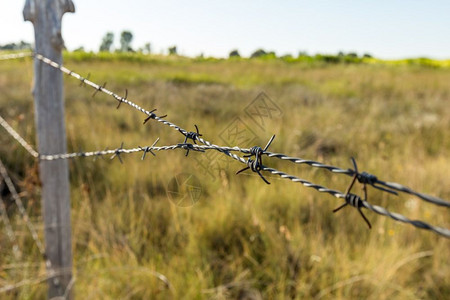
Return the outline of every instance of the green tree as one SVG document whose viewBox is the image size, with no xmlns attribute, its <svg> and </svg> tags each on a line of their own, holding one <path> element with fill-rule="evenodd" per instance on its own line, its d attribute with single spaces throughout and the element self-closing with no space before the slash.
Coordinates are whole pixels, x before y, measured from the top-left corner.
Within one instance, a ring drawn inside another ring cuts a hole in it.
<svg viewBox="0 0 450 300">
<path fill-rule="evenodd" d="M 262 49 L 259 49 L 255 51 L 251 54 L 250 58 L 255 58 L 263 56 L 264 56 L 268 53 L 266 51 Z"/>
<path fill-rule="evenodd" d="M 22 41 L 19 43 L 11 43 L 3 45 L 0 45 L 0 50 L 30 50 L 32 49 L 32 45 L 29 43 Z"/>
<path fill-rule="evenodd" d="M 133 34 L 129 31 L 122 31 L 120 41 L 121 46 L 120 50 L 123 52 L 129 52 L 133 51 L 133 50 L 130 45 L 132 41 L 133 37 Z"/>
<path fill-rule="evenodd" d="M 231 58 L 234 57 L 240 57 L 240 55 L 238 51 L 239 50 L 233 50 L 229 53 L 229 57 Z"/>
<path fill-rule="evenodd" d="M 104 52 L 110 52 L 114 41 L 114 35 L 112 32 L 108 32 L 103 38 L 100 46 L 99 51 Z"/>
<path fill-rule="evenodd" d="M 175 46 L 170 47 L 168 48 L 169 54 L 170 55 L 177 55 L 177 47 Z"/>
</svg>

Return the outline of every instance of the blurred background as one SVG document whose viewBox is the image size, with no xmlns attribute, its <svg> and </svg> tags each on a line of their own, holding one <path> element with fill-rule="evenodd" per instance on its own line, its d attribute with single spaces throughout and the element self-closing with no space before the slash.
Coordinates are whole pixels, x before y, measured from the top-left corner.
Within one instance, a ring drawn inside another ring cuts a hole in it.
<svg viewBox="0 0 450 300">
<path fill-rule="evenodd" d="M 204 138 L 218 145 L 249 147 L 264 146 L 273 134 L 277 135 L 269 150 L 351 169 L 350 157 L 356 157 L 360 170 L 444 199 L 450 199 L 450 39 L 449 3 L 442 1 L 376 1 L 287 1 L 277 4 L 268 1 L 188 2 L 172 1 L 75 1 L 75 14 L 66 14 L 63 19 L 63 35 L 67 48 L 63 55 L 65 66 L 99 84 L 107 82 L 107 87 L 121 96 L 127 88 L 129 99 L 148 110 L 155 108 L 170 121 L 193 132 L 196 124 Z M 244 165 L 215 152 L 200 153 L 177 150 L 147 155 L 143 162 L 140 154 L 122 156 L 123 165 L 118 160 L 82 158 L 70 160 L 72 231 L 75 282 L 73 294 L 82 299 L 397 299 L 449 299 L 450 290 L 449 240 L 366 211 L 373 228 L 369 230 L 356 209 L 346 208 L 333 215 L 332 210 L 342 204 L 341 200 L 264 172 L 270 186 L 251 170 L 235 175 Z M 82 86 L 74 78 L 64 77 L 68 147 L 71 152 L 109 149 L 150 145 L 159 137 L 159 146 L 184 142 L 183 135 L 153 120 L 143 125 L 145 115 L 123 104 L 117 111 L 117 102 L 103 93 L 92 98 L 93 90 Z M 2 179 L 0 190 L 22 257 L 15 257 L 3 223 L 0 227 L 0 287 L 14 286 L 0 295 L 2 299 L 46 298 L 45 265 Z M 0 115 L 32 145 L 36 145 L 34 106 L 32 97 L 33 61 L 30 57 L 0 62 Z M 26 209 L 43 239 L 41 195 L 37 162 L 2 129 L 0 140 L 0 156 L 25 203 Z M 450 220 L 447 208 L 433 206 L 409 195 L 394 196 L 369 187 L 369 202 L 418 220 L 448 228 Z M 33 26 L 22 18 L 23 1 L 1 1 L 0 6 L 2 25 L 0 40 L 1 54 L 28 51 L 33 48 Z M 352 178 L 311 167 L 263 157 L 264 164 L 344 193 Z M 360 185 L 356 183 L 353 192 L 363 196 Z M 170 287 L 157 276 L 162 273 L 170 283 Z"/>
</svg>

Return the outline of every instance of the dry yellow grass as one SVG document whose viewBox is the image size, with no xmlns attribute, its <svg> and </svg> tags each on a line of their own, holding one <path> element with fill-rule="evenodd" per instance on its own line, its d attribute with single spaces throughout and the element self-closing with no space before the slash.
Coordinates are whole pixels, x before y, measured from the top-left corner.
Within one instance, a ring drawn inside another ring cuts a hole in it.
<svg viewBox="0 0 450 300">
<path fill-rule="evenodd" d="M 182 150 L 148 155 L 143 163 L 138 155 L 124 157 L 124 164 L 108 160 L 76 159 L 71 161 L 72 217 L 74 254 L 75 294 L 79 299 L 134 299 L 147 298 L 224 299 L 228 298 L 249 299 L 309 299 L 448 299 L 450 292 L 449 240 L 368 212 L 373 228 L 370 232 L 355 209 L 346 208 L 335 215 L 330 211 L 342 203 L 334 198 L 296 184 L 268 176 L 272 184 L 268 186 L 248 171 L 242 175 L 233 174 L 243 166 L 232 161 L 221 171 L 206 172 L 199 164 L 208 162 L 201 153 L 191 153 L 187 159 Z M 365 65 L 320 65 L 274 61 L 201 61 L 154 58 L 148 62 L 88 60 L 68 55 L 66 65 L 100 83 L 107 80 L 109 88 L 119 93 L 128 88 L 130 99 L 148 109 L 156 108 L 171 121 L 191 131 L 196 123 L 206 139 L 222 145 L 219 136 L 236 117 L 251 125 L 244 109 L 262 90 L 283 110 L 283 115 L 267 123 L 263 128 L 253 127 L 257 144 L 263 145 L 273 133 L 277 135 L 271 150 L 351 168 L 349 157 L 355 156 L 361 169 L 377 175 L 382 179 L 403 183 L 420 191 L 450 200 L 450 70 L 407 66 Z M 154 122 L 142 126 L 143 115 L 125 106 L 115 110 L 116 103 L 104 94 L 91 98 L 92 91 L 67 78 L 65 82 L 67 127 L 69 148 L 74 151 L 115 148 L 123 141 L 126 146 L 149 145 L 159 136 L 161 145 L 182 142 L 181 134 Z M 31 97 L 32 61 L 26 59 L 0 63 L 0 114 L 31 142 L 35 144 L 33 106 Z M 37 279 L 44 274 L 44 266 L 14 207 L 10 206 L 10 213 L 24 256 L 16 261 L 5 234 L 0 235 L 0 285 L 16 284 L 26 279 Z M 28 210 L 36 224 L 42 224 L 35 163 L 6 133 L 0 134 L 0 154 L 26 198 Z M 450 228 L 449 210 L 430 205 L 408 196 L 394 197 L 369 188 L 370 201 L 410 217 Z M 193 207 L 178 208 L 169 201 L 166 190 L 169 180 L 181 172 L 194 173 L 201 182 L 202 196 Z M 350 181 L 347 177 L 275 160 L 264 159 L 266 164 L 343 192 Z M 41 298 L 45 296 L 45 283 L 23 285 L 0 298 Z M 156 272 L 164 274 L 173 285 L 171 291 L 155 276 Z"/>
</svg>

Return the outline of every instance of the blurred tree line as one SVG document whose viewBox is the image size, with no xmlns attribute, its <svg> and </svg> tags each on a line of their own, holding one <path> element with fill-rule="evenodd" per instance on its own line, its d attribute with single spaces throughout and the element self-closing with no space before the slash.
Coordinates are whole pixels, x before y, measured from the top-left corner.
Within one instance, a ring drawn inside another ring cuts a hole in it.
<svg viewBox="0 0 450 300">
<path fill-rule="evenodd" d="M 345 53 L 341 51 L 336 55 L 325 54 L 321 54 L 309 55 L 304 51 L 300 51 L 296 58 L 291 54 L 287 54 L 279 56 L 273 51 L 267 51 L 261 48 L 256 50 L 250 55 L 250 59 L 260 58 L 261 59 L 276 59 L 276 58 L 288 61 L 321 61 L 329 63 L 345 63 L 360 62 L 366 58 L 373 58 L 370 54 L 366 53 L 361 56 L 354 52 Z M 238 50 L 234 48 L 229 54 L 229 58 L 240 58 L 241 56 Z"/>
<path fill-rule="evenodd" d="M 119 47 L 115 50 L 119 52 L 135 52 L 135 50 L 131 47 L 131 43 L 133 39 L 133 35 L 130 31 L 126 30 L 125 30 L 121 32 L 120 37 L 120 47 Z M 100 46 L 99 49 L 100 52 L 111 52 L 113 51 L 114 41 L 114 33 L 110 32 L 107 32 L 103 38 Z M 150 52 L 150 45 L 148 42 L 144 47 L 147 52 Z M 142 50 L 144 49 L 139 49 Z"/>
<path fill-rule="evenodd" d="M 372 55 L 366 53 L 360 56 L 354 52 L 345 53 L 341 51 L 335 55 L 329 54 L 320 54 L 310 55 L 301 50 L 295 58 L 292 54 L 287 54 L 279 56 L 273 51 L 267 51 L 261 48 L 259 48 L 252 53 L 249 57 L 251 59 L 263 59 L 267 60 L 274 59 L 280 59 L 288 62 L 301 61 L 310 62 L 341 63 L 357 63 L 361 62 L 365 59 L 372 58 Z M 115 38 L 114 33 L 108 31 L 103 37 L 99 49 L 100 52 L 138 52 L 146 54 L 152 54 L 152 48 L 150 43 L 145 44 L 136 50 L 132 48 L 133 34 L 130 30 L 125 30 L 121 32 L 119 41 L 120 45 L 117 47 L 114 46 Z M 0 50 L 32 50 L 32 44 L 22 41 L 18 43 L 11 43 L 3 45 L 0 45 Z M 241 55 L 237 49 L 234 49 L 229 52 L 229 59 L 240 59 Z M 170 55 L 178 55 L 178 49 L 175 45 L 168 48 L 166 53 Z M 80 47 L 73 51 L 84 51 L 84 47 Z M 203 53 L 196 58 L 201 59 L 205 59 Z"/>
<path fill-rule="evenodd" d="M 300 51 L 296 58 L 291 54 L 287 54 L 279 56 L 273 51 L 267 51 L 261 48 L 256 50 L 250 55 L 250 59 L 276 59 L 278 58 L 287 61 L 319 61 L 329 63 L 357 63 L 362 61 L 363 59 L 372 57 L 371 55 L 366 53 L 361 56 L 354 52 L 345 53 L 341 51 L 336 55 L 326 54 L 321 54 L 309 55 L 304 51 Z M 114 34 L 111 32 L 106 33 L 102 40 L 99 50 L 102 52 L 111 52 L 114 50 L 118 52 L 136 52 L 131 46 L 131 43 L 133 39 L 133 35 L 130 31 L 124 30 L 120 36 L 120 47 L 113 49 L 114 41 Z M 146 43 L 143 47 L 138 49 L 137 51 L 143 53 L 150 54 L 152 50 L 150 43 Z M 169 55 L 178 55 L 177 46 L 173 45 L 166 50 Z M 229 54 L 229 58 L 240 58 L 241 56 L 237 49 L 233 49 Z M 200 59 L 204 59 L 203 53 L 197 57 Z"/>
<path fill-rule="evenodd" d="M 0 45 L 0 50 L 31 50 L 32 48 L 32 47 L 31 43 L 23 42 L 25 41 L 21 41 L 18 43 L 11 43 L 3 45 Z"/>
</svg>

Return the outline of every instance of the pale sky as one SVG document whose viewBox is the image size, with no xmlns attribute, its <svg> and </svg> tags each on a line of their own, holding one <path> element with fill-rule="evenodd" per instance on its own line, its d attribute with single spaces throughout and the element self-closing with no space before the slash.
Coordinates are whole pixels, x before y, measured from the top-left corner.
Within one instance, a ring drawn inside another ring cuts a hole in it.
<svg viewBox="0 0 450 300">
<path fill-rule="evenodd" d="M 134 36 L 132 46 L 137 49 L 149 41 L 155 53 L 166 52 L 168 47 L 176 45 L 180 54 L 194 56 L 203 53 L 207 56 L 226 57 L 231 50 L 238 49 L 242 56 L 247 56 L 259 48 L 275 52 L 280 55 L 291 53 L 296 56 L 300 50 L 310 54 L 323 53 L 335 54 L 340 51 L 348 52 L 369 53 L 377 57 L 388 59 L 423 56 L 440 59 L 450 59 L 450 1 L 424 0 L 366 0 L 304 1 L 284 0 L 277 1 L 257 0 L 196 0 L 184 1 L 166 0 L 162 1 L 140 0 L 73 0 L 76 8 L 76 14 L 66 14 L 63 19 L 63 36 L 69 51 L 84 45 L 87 50 L 97 51 L 105 32 L 112 31 L 115 35 L 115 45 L 119 45 L 119 36 L 121 31 L 130 30 Z M 0 0 L 0 44 L 23 40 L 32 42 L 34 38 L 34 31 L 31 23 L 23 21 L 22 11 L 25 0 Z"/>
</svg>

